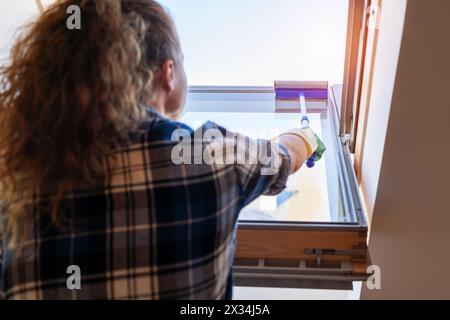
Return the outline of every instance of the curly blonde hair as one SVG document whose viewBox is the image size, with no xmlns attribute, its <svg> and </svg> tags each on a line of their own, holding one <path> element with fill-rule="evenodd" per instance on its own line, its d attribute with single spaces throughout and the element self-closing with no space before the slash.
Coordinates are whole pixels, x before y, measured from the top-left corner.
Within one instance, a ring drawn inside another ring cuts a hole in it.
<svg viewBox="0 0 450 320">
<path fill-rule="evenodd" d="M 39 216 L 34 216 L 31 206 L 33 198 L 44 190 L 52 195 L 49 201 L 47 212 L 55 225 L 61 224 L 61 201 L 73 190 L 81 185 L 85 187 L 97 186 L 104 181 L 103 170 L 104 158 L 122 143 L 126 143 L 144 115 L 143 103 L 151 98 L 161 65 L 168 59 L 178 60 L 180 50 L 179 40 L 172 20 L 161 5 L 151 0 L 78 0 L 57 2 L 26 28 L 13 47 L 8 63 L 0 69 L 0 208 L 3 221 L 1 231 L 7 237 L 9 248 L 18 248 L 26 240 L 32 225 Z M 81 10 L 82 30 L 69 30 L 66 26 L 68 5 L 78 5 Z"/>
</svg>

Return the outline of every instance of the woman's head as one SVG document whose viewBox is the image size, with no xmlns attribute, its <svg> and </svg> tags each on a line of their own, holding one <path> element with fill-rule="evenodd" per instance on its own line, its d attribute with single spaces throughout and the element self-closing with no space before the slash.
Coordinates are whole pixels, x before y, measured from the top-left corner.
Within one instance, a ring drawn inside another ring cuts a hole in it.
<svg viewBox="0 0 450 320">
<path fill-rule="evenodd" d="M 60 201 L 71 189 L 80 184 L 89 185 L 98 183 L 101 176 L 104 157 L 120 144 L 125 143 L 145 115 L 144 106 L 149 105 L 171 117 L 176 117 L 184 105 L 187 85 L 179 39 L 172 20 L 166 12 L 157 2 L 150 0 L 68 0 L 59 2 L 51 7 L 26 29 L 13 47 L 9 61 L 0 71 L 0 188 L 4 225 L 3 229 L 11 238 L 11 244 L 17 243 L 26 233 L 26 227 L 31 224 L 31 215 L 25 208 L 25 202 L 48 181 L 55 181 L 52 192 L 55 196 L 49 206 L 54 223 L 58 221 L 58 208 Z M 81 10 L 81 30 L 69 30 L 66 25 L 68 5 L 78 5 Z"/>
<path fill-rule="evenodd" d="M 170 17 L 163 8 L 157 2 L 148 0 L 140 0 L 128 1 L 124 0 L 122 4 L 123 11 L 127 14 L 130 12 L 138 12 L 147 24 L 147 32 L 145 32 L 145 39 L 143 45 L 143 60 L 147 64 L 147 68 L 152 69 L 154 78 L 146 92 L 150 95 L 144 99 L 147 103 L 161 112 L 172 118 L 177 118 L 181 112 L 185 102 L 187 87 L 187 81 L 183 63 L 184 58 L 182 52 L 180 43 L 174 23 Z"/>
</svg>

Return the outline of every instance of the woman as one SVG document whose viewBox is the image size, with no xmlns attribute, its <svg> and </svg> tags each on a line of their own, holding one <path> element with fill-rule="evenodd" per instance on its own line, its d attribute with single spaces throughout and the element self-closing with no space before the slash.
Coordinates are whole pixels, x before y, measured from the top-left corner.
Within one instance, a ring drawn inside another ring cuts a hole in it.
<svg viewBox="0 0 450 320">
<path fill-rule="evenodd" d="M 4 297 L 11 299 L 216 299 L 231 298 L 232 275 L 237 219 L 240 210 L 261 194 L 275 194 L 283 190 L 288 175 L 296 171 L 315 152 L 318 160 L 325 148 L 310 129 L 294 129 L 281 136 L 274 142 L 244 138 L 252 148 L 236 150 L 245 154 L 259 152 L 259 147 L 270 147 L 277 166 L 271 174 L 260 174 L 268 162 L 222 164 L 215 161 L 176 161 L 173 153 L 179 142 L 172 139 L 175 132 L 184 132 L 184 138 L 195 135 L 192 129 L 176 121 L 184 106 L 187 88 L 180 43 L 173 21 L 157 2 L 150 0 L 77 0 L 58 2 L 37 19 L 14 46 L 9 64 L 1 70 L 0 113 L 0 183 L 2 211 L 3 266 L 0 280 Z M 69 30 L 66 26 L 68 5 L 78 5 L 81 10 L 81 30 Z M 214 156 L 223 145 L 216 142 L 201 140 L 201 149 Z M 226 136 L 231 133 L 213 123 L 207 123 L 200 130 L 214 130 Z"/>
</svg>

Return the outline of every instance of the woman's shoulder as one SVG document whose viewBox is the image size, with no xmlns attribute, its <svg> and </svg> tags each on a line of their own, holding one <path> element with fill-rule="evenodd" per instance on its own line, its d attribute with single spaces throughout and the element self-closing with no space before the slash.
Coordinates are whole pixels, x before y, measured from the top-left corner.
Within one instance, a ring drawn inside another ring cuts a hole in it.
<svg viewBox="0 0 450 320">
<path fill-rule="evenodd" d="M 203 138 L 205 134 L 217 132 L 226 136 L 228 132 L 227 129 L 211 121 L 207 121 L 197 128 L 193 128 L 181 121 L 176 121 L 165 117 L 156 111 L 149 108 L 147 111 L 148 116 L 140 126 L 141 132 L 145 132 L 145 139 L 147 142 L 168 141 L 178 141 L 179 138 L 183 136 L 189 136 L 193 138 Z"/>
<path fill-rule="evenodd" d="M 151 142 L 157 142 L 172 141 L 174 135 L 179 131 L 183 133 L 183 135 L 191 135 L 195 132 L 191 127 L 181 122 L 169 119 L 151 108 L 146 108 L 146 116 L 140 124 L 138 128 L 138 132 L 137 137 L 140 141 Z"/>
</svg>

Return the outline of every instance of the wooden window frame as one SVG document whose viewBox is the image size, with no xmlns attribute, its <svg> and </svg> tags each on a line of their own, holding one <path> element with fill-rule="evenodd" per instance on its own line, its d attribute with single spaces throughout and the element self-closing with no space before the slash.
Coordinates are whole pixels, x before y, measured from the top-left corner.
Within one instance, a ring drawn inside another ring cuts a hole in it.
<svg viewBox="0 0 450 320">
<path fill-rule="evenodd" d="M 350 151 L 355 154 L 354 161 L 355 172 L 359 182 L 361 176 L 361 167 L 370 102 L 373 76 L 378 39 L 378 25 L 380 16 L 382 9 L 383 0 L 349 0 L 349 17 L 347 37 L 347 45 L 344 80 L 340 112 L 340 135 L 347 141 Z"/>
</svg>

